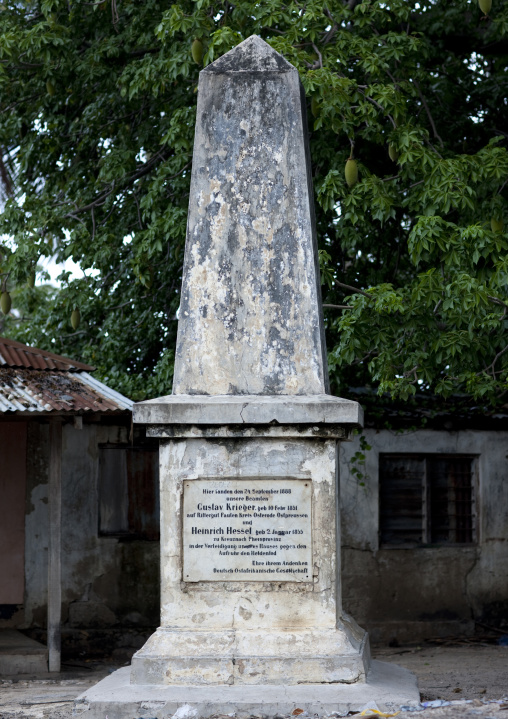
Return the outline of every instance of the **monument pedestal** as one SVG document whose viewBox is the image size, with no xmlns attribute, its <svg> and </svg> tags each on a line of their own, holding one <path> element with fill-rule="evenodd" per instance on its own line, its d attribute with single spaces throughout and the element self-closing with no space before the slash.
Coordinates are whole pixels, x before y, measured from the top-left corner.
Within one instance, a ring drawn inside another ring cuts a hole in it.
<svg viewBox="0 0 508 719">
<path fill-rule="evenodd" d="M 359 404 L 325 395 L 308 397 L 268 396 L 172 396 L 137 404 L 133 421 L 147 425 L 147 434 L 160 439 L 161 525 L 161 627 L 133 657 L 131 683 L 185 685 L 297 685 L 301 683 L 357 682 L 365 679 L 369 663 L 368 639 L 364 631 L 341 613 L 337 447 L 362 420 Z"/>
</svg>

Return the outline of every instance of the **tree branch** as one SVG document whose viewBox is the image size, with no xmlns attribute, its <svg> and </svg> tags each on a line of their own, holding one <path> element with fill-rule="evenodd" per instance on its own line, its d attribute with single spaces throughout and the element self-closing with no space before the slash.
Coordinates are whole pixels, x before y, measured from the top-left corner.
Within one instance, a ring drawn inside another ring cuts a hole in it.
<svg viewBox="0 0 508 719">
<path fill-rule="evenodd" d="M 425 98 L 422 93 L 418 84 L 416 80 L 414 80 L 414 84 L 418 92 L 420 98 L 425 109 L 430 123 L 435 137 L 439 141 L 442 148 L 445 146 L 442 139 L 438 133 L 431 113 Z"/>
<path fill-rule="evenodd" d="M 418 365 L 415 365 L 413 368 L 404 372 L 404 377 L 408 377 L 411 375 L 415 376 L 415 380 L 413 380 L 413 382 L 418 380 L 417 379 L 416 372 L 418 368 Z"/>
<path fill-rule="evenodd" d="M 150 172 L 158 159 L 163 156 L 163 151 L 160 151 L 137 171 L 125 180 L 123 184 L 128 185 L 139 179 Z M 94 201 L 80 208 L 76 208 L 73 214 L 85 212 L 104 203 L 107 197 L 113 193 L 115 189 L 115 182 L 113 181 L 108 190 L 99 195 Z M 172 179 L 185 170 L 190 163 L 190 162 L 177 173 L 168 179 Z M 72 216 L 70 213 L 64 217 Z"/>
<path fill-rule="evenodd" d="M 365 355 L 363 357 L 353 361 L 352 365 L 360 364 L 374 354 L 376 354 L 376 350 L 371 350 Z"/>
<path fill-rule="evenodd" d="M 493 296 L 487 295 L 488 299 L 492 301 L 494 303 L 504 307 L 508 307 L 508 304 L 498 298 L 497 298 Z"/>
<path fill-rule="evenodd" d="M 323 67 L 322 54 L 314 43 L 312 43 L 312 46 L 314 50 L 318 56 L 319 68 L 322 69 Z"/>
<path fill-rule="evenodd" d="M 390 120 L 395 130 L 397 126 L 393 117 L 387 112 L 383 106 L 371 97 L 369 96 L 360 89 L 359 85 L 358 88 L 362 95 L 368 100 L 378 107 L 381 111 L 385 113 L 386 115 Z"/>
<path fill-rule="evenodd" d="M 357 293 L 362 295 L 368 298 L 372 298 L 372 295 L 360 289 L 340 282 L 335 280 L 335 284 L 344 289 L 349 290 L 354 293 Z"/>
<path fill-rule="evenodd" d="M 0 114 L 2 114 L 8 111 L 25 102 L 28 102 L 42 96 L 42 93 L 37 93 L 35 94 L 25 98 L 20 99 L 20 100 L 1 110 L 0 109 Z"/>
<path fill-rule="evenodd" d="M 335 35 L 338 29 L 338 25 L 329 11 L 326 7 L 324 10 L 324 14 L 331 20 L 332 24 L 330 30 L 326 31 L 321 40 L 321 45 L 327 45 Z"/>
<path fill-rule="evenodd" d="M 501 194 L 501 193 L 508 182 L 508 178 L 507 178 L 499 190 L 497 194 Z"/>
<path fill-rule="evenodd" d="M 129 300 L 119 305 L 113 307 L 109 307 L 108 310 L 109 312 L 115 310 L 120 309 L 124 307 L 132 304 L 132 300 Z M 138 299 L 141 301 L 148 298 L 149 296 L 150 295 L 146 295 Z"/>
<path fill-rule="evenodd" d="M 12 197 L 13 193 L 13 188 L 11 178 L 8 170 L 3 160 L 3 154 L 0 148 L 0 184 L 3 185 L 4 190 L 7 197 Z"/>
<path fill-rule="evenodd" d="M 490 370 L 493 377 L 495 380 L 495 374 L 494 370 L 495 364 L 499 358 L 500 357 L 508 350 L 508 343 L 501 351 L 497 353 L 493 360 L 491 364 L 483 368 L 480 372 L 476 373 L 478 375 L 477 376 L 489 371 Z"/>
<path fill-rule="evenodd" d="M 343 309 L 352 309 L 352 307 L 346 305 L 326 304 L 322 304 L 323 308 Z"/>
<path fill-rule="evenodd" d="M 139 202 L 136 196 L 135 192 L 133 192 L 132 195 L 134 199 L 137 209 L 138 221 L 140 229 L 143 230 L 143 227 L 140 212 L 140 207 Z"/>
</svg>

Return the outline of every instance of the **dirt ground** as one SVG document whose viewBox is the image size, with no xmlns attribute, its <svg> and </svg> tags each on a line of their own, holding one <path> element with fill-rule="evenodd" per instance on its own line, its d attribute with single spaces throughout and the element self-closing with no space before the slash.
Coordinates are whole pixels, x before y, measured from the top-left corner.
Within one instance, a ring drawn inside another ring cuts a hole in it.
<svg viewBox="0 0 508 719">
<path fill-rule="evenodd" d="M 453 701 L 454 704 L 438 708 L 425 708 L 417 712 L 404 712 L 399 715 L 400 719 L 490 719 L 508 719 L 508 647 L 485 644 L 457 645 L 444 643 L 440 645 L 428 645 L 412 647 L 374 648 L 373 655 L 376 659 L 396 663 L 415 673 L 418 679 L 422 702 L 437 700 Z M 18 719 L 24 717 L 32 719 L 72 719 L 73 699 L 119 666 L 105 662 L 80 662 L 73 666 L 64 665 L 62 673 L 57 676 L 48 674 L 35 677 L 0 677 L 0 719 Z"/>
<path fill-rule="evenodd" d="M 489 644 L 451 645 L 426 645 L 416 647 L 376 648 L 372 651 L 374 658 L 384 661 L 397 663 L 416 674 L 422 701 L 440 699 L 449 700 L 470 699 L 497 700 L 508 697 L 508 647 Z"/>
</svg>

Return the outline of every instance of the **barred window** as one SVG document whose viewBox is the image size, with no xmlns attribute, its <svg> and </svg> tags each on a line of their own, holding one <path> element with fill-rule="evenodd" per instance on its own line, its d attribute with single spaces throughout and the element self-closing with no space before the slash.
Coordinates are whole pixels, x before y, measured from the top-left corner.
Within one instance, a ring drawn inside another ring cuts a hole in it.
<svg viewBox="0 0 508 719">
<path fill-rule="evenodd" d="M 380 546 L 410 546 L 462 544 L 472 544 L 476 542 L 476 494 L 475 490 L 476 460 L 475 456 L 449 455 L 380 454 L 379 461 L 380 520 Z"/>
</svg>

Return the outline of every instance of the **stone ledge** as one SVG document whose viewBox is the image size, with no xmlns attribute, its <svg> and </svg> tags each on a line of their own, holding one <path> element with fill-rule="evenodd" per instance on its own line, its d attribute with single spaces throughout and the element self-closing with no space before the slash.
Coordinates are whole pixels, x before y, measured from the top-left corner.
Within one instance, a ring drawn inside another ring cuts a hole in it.
<svg viewBox="0 0 508 719">
<path fill-rule="evenodd" d="M 311 439 L 337 439 L 343 441 L 350 441 L 352 437 L 353 427 L 345 425 L 323 424 L 316 425 L 300 424 L 284 425 L 280 424 L 260 425 L 172 425 L 146 425 L 146 437 L 173 439 L 173 438 L 188 439 L 202 438 L 206 439 L 227 438 L 245 439 L 250 438 L 288 438 Z"/>
<path fill-rule="evenodd" d="M 260 685 L 246 686 L 181 686 L 135 685 L 130 683 L 130 668 L 126 667 L 117 671 L 80 695 L 75 701 L 74 714 L 89 719 L 127 719 L 138 717 L 153 717 L 159 719 L 174 715 L 181 706 L 189 705 L 186 716 L 198 719 L 220 714 L 232 714 L 241 719 L 256 715 L 270 716 L 290 714 L 296 708 L 302 709 L 312 716 L 316 713 L 321 717 L 332 712 L 359 711 L 368 701 L 375 701 L 381 710 L 395 710 L 402 705 L 418 705 L 420 699 L 415 676 L 407 670 L 390 663 L 373 661 L 366 681 L 353 684 L 301 684 L 294 686 Z"/>
<path fill-rule="evenodd" d="M 325 424 L 344 425 L 350 428 L 362 427 L 363 423 L 363 408 L 356 402 L 328 395 L 180 395 L 170 395 L 134 404 L 133 409 L 133 421 L 138 424 L 191 425 L 261 425 L 280 424 L 284 425 L 299 424 L 316 425 Z"/>
</svg>

